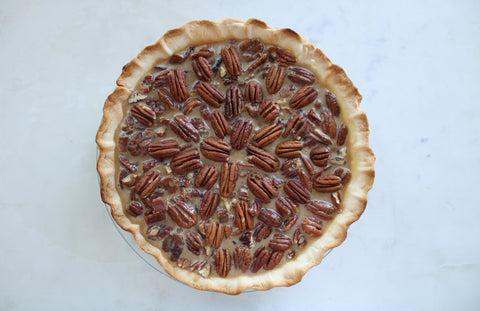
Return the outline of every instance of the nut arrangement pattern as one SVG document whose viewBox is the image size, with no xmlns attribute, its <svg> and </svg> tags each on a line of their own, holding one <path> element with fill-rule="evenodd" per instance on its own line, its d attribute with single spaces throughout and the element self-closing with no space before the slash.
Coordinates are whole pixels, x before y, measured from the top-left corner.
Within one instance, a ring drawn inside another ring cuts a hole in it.
<svg viewBox="0 0 480 311">
<path fill-rule="evenodd" d="M 299 255 L 311 240 L 319 238 L 336 214 L 341 213 L 341 198 L 351 176 L 347 151 L 348 127 L 344 124 L 336 96 L 319 83 L 314 73 L 297 62 L 293 54 L 279 47 L 265 44 L 256 38 L 242 41 L 230 40 L 224 42 L 192 47 L 173 55 L 169 60 L 156 65 L 141 80 L 125 105 L 128 112 L 117 135 L 118 183 L 125 211 L 133 222 L 140 225 L 143 233 L 150 243 L 163 251 L 174 266 L 197 273 L 203 277 L 216 276 L 224 278 L 241 274 L 252 274 L 274 269 Z"/>
</svg>

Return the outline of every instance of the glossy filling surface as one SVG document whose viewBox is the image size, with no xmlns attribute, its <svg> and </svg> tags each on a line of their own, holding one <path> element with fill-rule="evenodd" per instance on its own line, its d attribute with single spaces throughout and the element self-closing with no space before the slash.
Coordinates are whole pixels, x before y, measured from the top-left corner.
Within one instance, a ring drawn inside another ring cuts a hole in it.
<svg viewBox="0 0 480 311">
<path fill-rule="evenodd" d="M 259 273 L 276 268 L 286 261 L 293 259 L 314 240 L 320 237 L 332 218 L 341 211 L 341 194 L 350 177 L 348 166 L 348 151 L 345 145 L 348 129 L 342 122 L 340 110 L 334 95 L 317 82 L 315 75 L 296 61 L 292 54 L 278 47 L 264 44 L 256 39 L 237 42 L 233 40 L 189 48 L 156 65 L 140 82 L 124 106 L 125 119 L 117 133 L 118 187 L 126 214 L 132 222 L 140 225 L 141 231 L 149 242 L 163 251 L 172 264 L 207 277 L 214 274 L 223 277 Z"/>
</svg>

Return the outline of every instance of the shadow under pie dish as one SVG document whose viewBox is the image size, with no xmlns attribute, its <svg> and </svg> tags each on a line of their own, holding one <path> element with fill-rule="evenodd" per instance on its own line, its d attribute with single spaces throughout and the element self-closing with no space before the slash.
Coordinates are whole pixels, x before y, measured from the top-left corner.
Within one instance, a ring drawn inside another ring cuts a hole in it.
<svg viewBox="0 0 480 311">
<path fill-rule="evenodd" d="M 303 37 L 289 29 L 275 29 L 256 19 L 245 21 L 230 18 L 217 21 L 194 21 L 168 32 L 153 45 L 147 47 L 123 69 L 115 90 L 106 100 L 103 119 L 96 138 L 100 151 L 97 166 L 101 181 L 102 200 L 111 207 L 112 217 L 125 230 L 131 232 L 140 247 L 155 257 L 168 274 L 194 288 L 236 294 L 248 289 L 266 290 L 278 286 L 288 286 L 299 282 L 308 269 L 320 263 L 326 251 L 341 244 L 346 237 L 348 226 L 363 214 L 374 177 L 374 156 L 368 142 L 369 129 L 366 115 L 359 107 L 361 95 L 343 71 Z"/>
</svg>

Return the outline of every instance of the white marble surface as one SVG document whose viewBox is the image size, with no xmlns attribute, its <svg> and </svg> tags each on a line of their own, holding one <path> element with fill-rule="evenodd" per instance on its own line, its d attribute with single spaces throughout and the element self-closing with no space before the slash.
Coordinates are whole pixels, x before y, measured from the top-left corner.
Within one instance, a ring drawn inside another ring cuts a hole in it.
<svg viewBox="0 0 480 311">
<path fill-rule="evenodd" d="M 0 310 L 234 310 L 314 310 L 480 310 L 480 204 L 477 196 L 480 170 L 480 2 L 475 0 L 370 2 L 352 1 L 253 1 L 248 5 L 243 1 L 25 1 L 3 0 L 0 5 L 0 132 L 2 143 L 0 155 L 0 246 Z M 258 17 L 277 27 L 289 27 L 304 35 L 345 70 L 364 95 L 362 107 L 368 114 L 372 130 L 371 142 L 377 157 L 377 177 L 366 212 L 351 228 L 346 242 L 330 254 L 321 265 L 311 270 L 300 284 L 292 287 L 244 294 L 235 297 L 193 290 L 158 273 L 138 258 L 114 228 L 100 199 L 95 166 L 96 147 L 94 137 L 101 119 L 103 101 L 111 91 L 123 65 L 168 30 L 193 19 L 218 19 L 229 16 L 241 18 Z"/>
</svg>

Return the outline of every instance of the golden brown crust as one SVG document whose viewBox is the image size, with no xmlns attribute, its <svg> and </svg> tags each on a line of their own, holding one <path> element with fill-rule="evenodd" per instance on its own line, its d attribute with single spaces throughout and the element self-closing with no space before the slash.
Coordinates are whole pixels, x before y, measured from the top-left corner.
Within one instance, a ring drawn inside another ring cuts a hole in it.
<svg viewBox="0 0 480 311">
<path fill-rule="evenodd" d="M 128 64 L 123 67 L 121 76 L 117 80 L 118 86 L 105 102 L 103 119 L 96 138 L 100 151 L 97 168 L 101 179 L 101 192 L 103 201 L 110 205 L 113 217 L 122 228 L 132 233 L 139 246 L 148 253 L 155 256 L 166 272 L 192 287 L 202 290 L 212 290 L 229 294 L 238 294 L 249 288 L 260 290 L 266 290 L 276 286 L 289 286 L 299 282 L 305 273 L 312 267 L 319 264 L 322 260 L 326 251 L 341 244 L 346 237 L 349 225 L 358 219 L 364 211 L 367 201 L 367 193 L 373 185 L 375 157 L 368 141 L 369 133 L 367 117 L 359 107 L 362 97 L 342 68 L 331 63 L 321 50 L 317 49 L 302 36 L 290 29 L 274 29 L 258 19 L 242 20 L 227 18 L 216 22 L 206 21 L 192 21 L 179 28 L 169 31 L 153 45 L 147 47 Z M 293 260 L 274 270 L 251 276 L 242 276 L 227 278 L 213 276 L 204 278 L 188 270 L 175 267 L 165 258 L 160 250 L 148 243 L 140 232 L 138 225 L 132 224 L 124 214 L 119 194 L 116 189 L 115 166 L 115 133 L 124 116 L 123 105 L 143 75 L 157 63 L 166 60 L 173 54 L 191 46 L 224 41 L 231 38 L 240 39 L 258 38 L 267 44 L 273 44 L 287 49 L 296 56 L 299 63 L 311 69 L 317 76 L 320 82 L 335 94 L 342 111 L 342 116 L 349 129 L 347 143 L 352 174 L 351 180 L 345 190 L 343 200 L 343 212 L 337 215 L 323 235 Z"/>
</svg>

